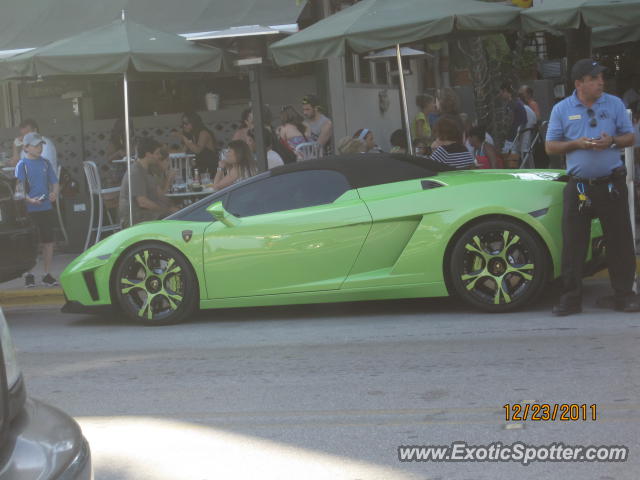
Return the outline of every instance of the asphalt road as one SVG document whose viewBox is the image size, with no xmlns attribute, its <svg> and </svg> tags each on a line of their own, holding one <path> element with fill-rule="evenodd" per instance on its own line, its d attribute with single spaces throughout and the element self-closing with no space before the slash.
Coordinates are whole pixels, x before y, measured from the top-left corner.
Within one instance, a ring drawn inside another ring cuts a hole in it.
<svg viewBox="0 0 640 480">
<path fill-rule="evenodd" d="M 640 465 L 640 315 L 606 312 L 591 306 L 603 284 L 589 284 L 584 314 L 563 318 L 552 318 L 548 301 L 527 312 L 499 315 L 477 314 L 446 300 L 377 302 L 209 311 L 182 325 L 156 328 L 133 326 L 118 318 L 64 315 L 51 308 L 10 309 L 5 312 L 13 333 L 29 394 L 62 408 L 78 420 L 91 444 L 97 480 L 326 479 L 330 480 L 415 479 L 446 480 L 637 479 Z M 444 445 L 460 440 L 472 445 L 521 442 L 539 446 L 561 441 L 566 445 L 625 445 L 631 449 L 626 463 L 471 463 L 399 462 L 398 445 Z M 597 404 L 597 421 L 506 422 L 504 404 L 521 402 Z"/>
</svg>

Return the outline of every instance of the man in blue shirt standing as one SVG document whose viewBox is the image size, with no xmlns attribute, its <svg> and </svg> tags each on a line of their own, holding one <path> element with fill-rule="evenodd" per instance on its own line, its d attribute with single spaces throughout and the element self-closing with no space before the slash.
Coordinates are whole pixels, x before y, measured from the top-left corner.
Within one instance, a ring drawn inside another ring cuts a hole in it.
<svg viewBox="0 0 640 480">
<path fill-rule="evenodd" d="M 627 200 L 626 171 L 621 159 L 620 149 L 635 144 L 632 125 L 620 99 L 604 92 L 603 72 L 607 69 L 591 59 L 581 59 L 573 67 L 571 73 L 575 88 L 574 93 L 554 106 L 549 122 L 546 140 L 546 152 L 551 155 L 566 155 L 569 180 L 564 190 L 562 267 L 563 291 L 561 298 L 553 308 L 553 314 L 563 316 L 581 312 L 583 266 L 588 248 L 591 221 L 594 216 L 599 218 L 605 235 L 607 262 L 614 295 L 597 300 L 597 305 L 627 312 L 640 311 L 640 304 L 632 291 L 635 272 L 635 252 Z"/>
<path fill-rule="evenodd" d="M 58 179 L 50 162 L 41 156 L 45 141 L 41 135 L 35 132 L 25 134 L 23 141 L 24 156 L 16 166 L 15 175 L 19 181 L 24 183 L 25 200 L 28 214 L 38 229 L 43 252 L 44 268 L 45 274 L 42 279 L 43 285 L 54 286 L 58 284 L 56 280 L 50 273 L 53 254 L 54 236 L 53 232 L 56 222 L 52 207 L 52 202 L 56 201 L 58 190 Z M 35 286 L 34 275 L 30 272 L 25 275 L 25 283 L 27 287 Z"/>
</svg>

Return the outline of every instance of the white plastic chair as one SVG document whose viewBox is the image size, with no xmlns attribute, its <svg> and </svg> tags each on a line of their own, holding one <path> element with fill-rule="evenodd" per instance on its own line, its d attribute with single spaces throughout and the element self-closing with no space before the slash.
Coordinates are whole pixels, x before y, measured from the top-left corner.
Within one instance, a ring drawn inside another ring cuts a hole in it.
<svg viewBox="0 0 640 480">
<path fill-rule="evenodd" d="M 88 249 L 93 232 L 95 232 L 95 244 L 99 241 L 103 232 L 109 232 L 117 231 L 121 229 L 120 223 L 114 221 L 109 211 L 107 211 L 107 216 L 109 220 L 108 224 L 104 225 L 104 206 L 103 195 L 119 192 L 121 187 L 102 188 L 98 168 L 94 161 L 84 161 L 83 165 L 89 189 L 90 205 L 90 218 L 88 231 L 84 249 Z M 97 197 L 98 222 L 94 227 L 94 221 L 96 209 L 96 201 L 94 197 Z"/>
<path fill-rule="evenodd" d="M 58 220 L 60 229 L 62 233 L 66 244 L 68 245 L 69 241 L 68 240 L 68 235 L 63 221 L 61 209 L 61 199 L 59 193 L 56 203 L 56 207 Z M 60 178 L 62 166 L 58 165 L 56 173 L 58 180 L 60 186 Z"/>
<path fill-rule="evenodd" d="M 295 151 L 298 157 L 298 161 L 302 161 L 314 159 L 319 158 L 323 156 L 323 152 L 322 145 L 316 142 L 306 142 L 300 144 L 296 146 Z"/>
<path fill-rule="evenodd" d="M 548 121 L 544 121 L 532 129 L 530 134 L 531 138 L 526 150 L 523 149 L 521 161 L 520 168 L 535 168 L 534 155 L 534 151 L 536 144 L 540 142 L 544 142 L 544 138 L 543 134 L 546 135 L 546 130 L 548 125 Z"/>
</svg>

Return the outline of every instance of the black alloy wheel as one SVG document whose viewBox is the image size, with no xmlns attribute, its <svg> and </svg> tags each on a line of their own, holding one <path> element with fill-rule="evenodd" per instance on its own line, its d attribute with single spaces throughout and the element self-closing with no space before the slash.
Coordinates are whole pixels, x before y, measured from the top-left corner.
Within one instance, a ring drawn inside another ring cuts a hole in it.
<svg viewBox="0 0 640 480">
<path fill-rule="evenodd" d="M 118 263 L 112 281 L 112 291 L 119 307 L 132 320 L 148 325 L 167 325 L 184 321 L 195 311 L 198 297 L 198 286 L 196 278 L 190 266 L 182 254 L 170 246 L 160 243 L 145 243 L 136 246 L 128 251 Z"/>
<path fill-rule="evenodd" d="M 517 222 L 508 220 L 490 220 L 469 226 L 457 240 L 452 251 L 449 264 L 449 281 L 456 295 L 473 307 L 490 312 L 506 312 L 520 308 L 536 299 L 543 290 L 550 272 L 550 260 L 546 249 L 539 238 Z"/>
</svg>

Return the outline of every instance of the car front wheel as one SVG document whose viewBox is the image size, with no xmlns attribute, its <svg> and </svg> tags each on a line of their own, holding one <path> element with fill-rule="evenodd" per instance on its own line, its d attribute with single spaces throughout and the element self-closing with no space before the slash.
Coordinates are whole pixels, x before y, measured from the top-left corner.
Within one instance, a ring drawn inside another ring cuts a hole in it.
<svg viewBox="0 0 640 480">
<path fill-rule="evenodd" d="M 479 223 L 468 228 L 457 240 L 453 248 L 449 264 L 449 278 L 455 294 L 471 306 L 490 312 L 504 312 L 517 309 L 534 300 L 543 290 L 549 274 L 550 263 L 547 252 L 541 241 L 524 227 L 515 222 L 507 220 L 492 220 Z"/>
<path fill-rule="evenodd" d="M 164 325 L 182 322 L 194 312 L 196 307 L 198 286 L 196 278 L 184 256 L 176 250 L 161 243 L 145 243 L 134 247 L 126 253 L 117 266 L 112 285 L 115 298 L 119 306 L 126 315 L 133 320 L 148 325 Z"/>
</svg>

